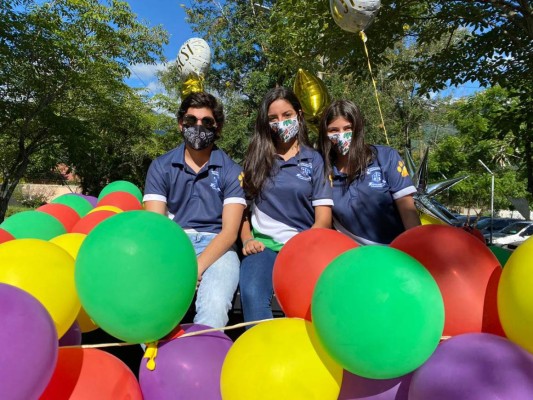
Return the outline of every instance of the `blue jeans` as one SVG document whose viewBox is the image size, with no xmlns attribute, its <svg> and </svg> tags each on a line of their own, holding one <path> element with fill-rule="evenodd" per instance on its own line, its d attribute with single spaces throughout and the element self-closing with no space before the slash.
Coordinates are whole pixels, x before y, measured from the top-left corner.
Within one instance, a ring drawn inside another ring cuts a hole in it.
<svg viewBox="0 0 533 400">
<path fill-rule="evenodd" d="M 232 306 L 233 297 L 238 285 L 239 277 L 239 268 L 240 262 L 237 254 L 233 248 L 231 248 L 212 264 L 203 274 L 196 296 L 196 314 L 192 322 L 218 328 L 226 326 L 229 319 L 228 312 Z M 210 233 L 189 233 L 188 235 L 198 256 L 203 252 L 208 245 L 216 236 L 216 234 Z"/>
<path fill-rule="evenodd" d="M 278 253 L 270 249 L 266 248 L 261 252 L 247 256 L 241 261 L 240 278 L 240 295 L 244 318 L 244 322 L 248 322 L 273 318 L 271 303 L 273 294 L 273 283 L 272 276 L 274 263 Z"/>
</svg>

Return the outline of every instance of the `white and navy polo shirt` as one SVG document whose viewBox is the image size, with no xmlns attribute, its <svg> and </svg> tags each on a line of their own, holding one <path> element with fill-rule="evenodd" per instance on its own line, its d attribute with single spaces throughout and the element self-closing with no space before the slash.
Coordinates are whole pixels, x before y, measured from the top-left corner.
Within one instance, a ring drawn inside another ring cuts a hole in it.
<svg viewBox="0 0 533 400">
<path fill-rule="evenodd" d="M 184 229 L 200 232 L 219 233 L 222 228 L 222 208 L 228 204 L 246 204 L 244 193 L 241 183 L 242 177 L 242 169 L 226 153 L 214 146 L 208 162 L 197 174 L 185 163 L 185 145 L 183 144 L 178 147 L 154 160 L 151 164 L 146 179 L 143 201 L 157 200 L 167 203 L 168 216 Z"/>
<path fill-rule="evenodd" d="M 314 224 L 315 218 L 314 206 L 333 206 L 330 180 L 324 178 L 323 161 L 319 153 L 309 147 L 301 146 L 298 154 L 286 161 L 280 157 L 276 157 L 273 169 L 273 176 L 265 182 L 261 195 L 254 199 L 252 206 L 252 223 L 254 237 L 275 251 L 279 251 L 284 244 L 297 233 L 309 229 Z"/>
<path fill-rule="evenodd" d="M 334 208 L 333 206 L 334 227 L 341 232 L 353 238 L 360 244 L 388 244 L 405 230 L 399 213 L 394 201 L 398 199 L 417 192 L 409 175 L 404 162 L 396 150 L 385 146 L 373 146 L 377 153 L 376 157 L 368 166 L 364 175 L 346 186 L 346 174 L 340 173 L 334 166 L 333 189 Z"/>
</svg>

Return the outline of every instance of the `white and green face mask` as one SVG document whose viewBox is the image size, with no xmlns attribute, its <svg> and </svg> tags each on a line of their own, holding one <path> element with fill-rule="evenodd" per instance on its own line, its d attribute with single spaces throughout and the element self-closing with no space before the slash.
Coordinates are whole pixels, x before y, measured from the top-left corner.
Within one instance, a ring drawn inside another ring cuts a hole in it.
<svg viewBox="0 0 533 400">
<path fill-rule="evenodd" d="M 342 132 L 328 135 L 328 139 L 335 145 L 338 151 L 341 155 L 345 155 L 348 153 L 350 145 L 352 138 L 352 131 Z"/>
<path fill-rule="evenodd" d="M 293 117 L 295 118 L 287 119 L 282 121 L 274 122 L 270 122 L 270 126 L 273 132 L 278 135 L 282 142 L 287 143 L 292 139 L 297 136 L 299 129 L 299 122 L 297 117 Z"/>
</svg>

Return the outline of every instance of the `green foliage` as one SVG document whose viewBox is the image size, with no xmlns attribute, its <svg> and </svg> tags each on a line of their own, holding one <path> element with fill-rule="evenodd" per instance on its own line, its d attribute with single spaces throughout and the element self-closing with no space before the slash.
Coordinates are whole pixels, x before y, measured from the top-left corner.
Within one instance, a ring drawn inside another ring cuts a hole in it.
<svg viewBox="0 0 533 400">
<path fill-rule="evenodd" d="M 468 175 L 469 178 L 454 186 L 442 200 L 447 203 L 485 210 L 490 209 L 491 177 L 478 161 L 482 161 L 495 173 L 495 209 L 507 209 L 511 206 L 508 197 L 525 197 L 527 193 L 526 179 L 522 169 L 524 165 L 523 146 L 520 142 L 521 128 L 510 121 L 502 124 L 505 111 L 517 100 L 501 87 L 494 87 L 453 105 L 448 115 L 459 132 L 455 135 L 450 135 L 441 140 L 430 156 L 430 171 L 437 171 L 448 177 Z M 433 179 L 438 180 L 442 178 L 433 173 Z"/>
<path fill-rule="evenodd" d="M 133 93 L 122 80 L 129 75 L 129 65 L 137 63 L 153 63 L 162 56 L 162 44 L 167 42 L 167 35 L 160 27 L 150 28 L 138 22 L 127 2 L 115 0 L 103 2 L 95 0 L 57 0 L 48 2 L 28 1 L 4 1 L 0 18 L 1 33 L 0 48 L 0 105 L 3 111 L 0 116 L 0 220 L 2 220 L 9 200 L 17 183 L 26 173 L 30 164 L 41 163 L 42 170 L 48 170 L 54 160 L 72 161 L 81 165 L 84 160 L 73 158 L 75 144 L 94 145 L 100 142 L 97 136 L 116 128 L 122 130 L 112 134 L 129 136 L 127 121 L 136 118 L 137 109 L 128 103 Z M 123 121 L 113 121 L 110 110 Z M 127 154 L 116 151 L 117 157 Z M 149 135 L 151 131 L 146 129 L 143 135 Z M 123 146 L 131 143 L 124 139 Z M 104 106 L 112 105 L 107 111 Z"/>
</svg>

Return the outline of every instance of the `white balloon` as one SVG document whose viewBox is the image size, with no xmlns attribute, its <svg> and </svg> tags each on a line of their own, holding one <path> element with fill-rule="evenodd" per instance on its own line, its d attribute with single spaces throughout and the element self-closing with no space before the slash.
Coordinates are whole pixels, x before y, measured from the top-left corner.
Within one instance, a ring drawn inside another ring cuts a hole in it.
<svg viewBox="0 0 533 400">
<path fill-rule="evenodd" d="M 344 30 L 355 33 L 363 30 L 367 28 L 373 20 L 377 14 L 381 5 L 380 0 L 330 0 L 330 9 L 335 22 Z"/>
<path fill-rule="evenodd" d="M 187 78 L 193 74 L 200 75 L 204 75 L 207 71 L 209 67 L 211 59 L 211 51 L 207 42 L 200 38 L 191 38 L 182 45 L 178 53 L 177 61 L 178 71 L 182 78 Z"/>
</svg>

